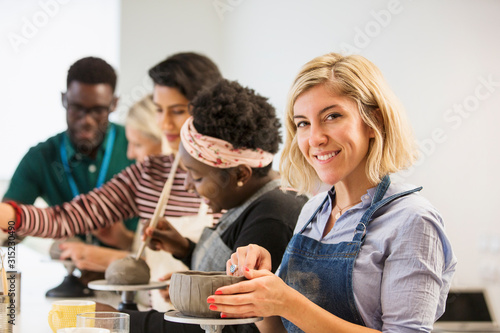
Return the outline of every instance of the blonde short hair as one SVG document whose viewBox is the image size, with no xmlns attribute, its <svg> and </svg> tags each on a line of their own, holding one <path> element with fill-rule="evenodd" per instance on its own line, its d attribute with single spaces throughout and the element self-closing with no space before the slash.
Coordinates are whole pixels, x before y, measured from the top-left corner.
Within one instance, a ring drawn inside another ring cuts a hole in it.
<svg viewBox="0 0 500 333">
<path fill-rule="evenodd" d="M 143 98 L 137 102 L 130 108 L 125 121 L 125 126 L 129 126 L 139 131 L 143 135 L 157 142 L 161 142 L 163 136 L 160 128 L 158 124 L 156 115 L 157 111 L 157 108 L 153 102 L 152 95 L 148 95 Z"/>
<path fill-rule="evenodd" d="M 417 151 L 410 128 L 407 123 L 405 113 L 377 67 L 362 56 L 356 55 L 344 56 L 333 52 L 325 55 L 315 58 L 304 65 L 296 77 L 289 93 L 285 114 L 286 140 L 280 162 L 280 171 L 283 177 L 283 185 L 289 185 L 302 192 L 314 193 L 322 183 L 314 169 L 307 161 L 299 149 L 296 136 L 296 126 L 294 122 L 294 105 L 298 97 L 312 87 L 323 84 L 336 95 L 349 97 L 356 102 L 362 119 L 368 126 L 374 130 L 375 137 L 371 139 L 366 168 L 367 178 L 376 185 L 386 175 L 397 172 L 410 166 L 415 160 L 417 156 Z"/>
</svg>

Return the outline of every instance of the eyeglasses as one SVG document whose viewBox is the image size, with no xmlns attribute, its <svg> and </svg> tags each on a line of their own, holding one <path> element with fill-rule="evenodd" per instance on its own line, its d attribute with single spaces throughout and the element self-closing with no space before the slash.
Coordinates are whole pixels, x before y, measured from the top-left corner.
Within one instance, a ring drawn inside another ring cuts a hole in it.
<svg viewBox="0 0 500 333">
<path fill-rule="evenodd" d="M 115 100 L 108 106 L 101 106 L 85 107 L 77 103 L 70 102 L 67 98 L 66 93 L 62 93 L 62 103 L 64 108 L 69 112 L 75 116 L 79 118 L 83 117 L 88 114 L 95 118 L 100 118 L 109 114 L 112 110 L 115 104 Z"/>
</svg>

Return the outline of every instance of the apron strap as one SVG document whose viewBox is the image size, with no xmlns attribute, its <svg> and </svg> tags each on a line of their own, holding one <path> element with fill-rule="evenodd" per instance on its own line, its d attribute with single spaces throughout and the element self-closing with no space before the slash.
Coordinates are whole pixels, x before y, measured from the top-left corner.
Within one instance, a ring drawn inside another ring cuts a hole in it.
<svg viewBox="0 0 500 333">
<path fill-rule="evenodd" d="M 372 204 L 372 205 L 377 202 L 381 200 L 385 194 L 391 182 L 390 178 L 387 174 L 386 176 L 384 176 L 381 182 L 377 187 Z M 328 196 L 328 192 L 325 198 L 319 207 L 317 208 L 308 221 L 303 227 L 299 233 L 303 233 L 306 228 L 312 221 L 324 206 L 325 204 L 328 200 L 329 194 Z"/>
<path fill-rule="evenodd" d="M 303 227 L 300 231 L 299 233 L 302 234 L 306 228 L 316 216 L 319 212 L 324 206 L 325 204 L 328 200 L 328 193 L 322 203 L 318 207 L 311 216 L 308 221 Z"/>
<path fill-rule="evenodd" d="M 368 225 L 371 221 L 373 215 L 377 210 L 390 202 L 394 201 L 394 200 L 399 198 L 421 190 L 424 187 L 419 187 L 404 192 L 398 193 L 377 202 L 372 203 L 372 206 L 365 212 L 355 230 L 355 235 L 354 233 L 353 241 L 364 241 L 366 234 L 366 230 Z"/>
<path fill-rule="evenodd" d="M 396 199 L 421 190 L 422 186 L 417 188 L 403 192 L 395 194 L 387 198 L 383 199 L 384 196 L 391 183 L 389 175 L 385 175 L 379 184 L 376 189 L 373 200 L 371 205 L 368 209 L 363 215 L 361 219 L 354 232 L 353 241 L 363 241 L 366 235 L 366 230 L 369 223 L 373 215 L 379 208 Z M 299 233 L 303 233 L 307 227 L 315 218 L 324 206 L 329 199 L 328 193 L 325 198 L 319 206 L 314 212 L 306 224 L 302 228 Z"/>
</svg>

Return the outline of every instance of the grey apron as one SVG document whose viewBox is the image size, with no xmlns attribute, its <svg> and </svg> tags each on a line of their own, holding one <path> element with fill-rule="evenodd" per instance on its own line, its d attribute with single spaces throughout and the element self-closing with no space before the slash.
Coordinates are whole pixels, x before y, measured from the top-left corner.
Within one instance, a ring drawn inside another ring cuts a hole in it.
<svg viewBox="0 0 500 333">
<path fill-rule="evenodd" d="M 215 229 L 209 228 L 205 228 L 193 252 L 191 263 L 191 269 L 201 271 L 226 271 L 226 263 L 234 251 L 225 244 L 221 238 L 221 236 L 232 224 L 248 207 L 252 203 L 262 195 L 276 188 L 280 185 L 280 179 L 269 182 L 265 185 L 240 206 L 228 210 L 221 218 Z"/>
</svg>

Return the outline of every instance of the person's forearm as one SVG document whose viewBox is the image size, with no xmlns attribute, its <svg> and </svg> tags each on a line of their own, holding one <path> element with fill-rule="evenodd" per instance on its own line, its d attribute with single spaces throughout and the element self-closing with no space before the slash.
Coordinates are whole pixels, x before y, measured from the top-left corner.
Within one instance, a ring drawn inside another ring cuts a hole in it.
<svg viewBox="0 0 500 333">
<path fill-rule="evenodd" d="M 334 315 L 317 305 L 295 290 L 291 289 L 286 302 L 289 306 L 283 307 L 282 316 L 293 323 L 298 327 L 305 332 L 323 333 L 329 333 L 333 331 L 340 333 L 356 333 L 381 332 L 372 329 L 350 323 Z"/>
<path fill-rule="evenodd" d="M 129 251 L 131 248 L 134 240 L 135 234 L 133 231 L 129 230 L 127 230 L 127 231 L 123 233 L 119 239 L 117 246 L 117 248 L 118 248 L 125 251 Z"/>
<path fill-rule="evenodd" d="M 18 216 L 14 216 L 12 207 L 6 207 L 10 209 L 4 213 L 0 209 L 0 226 L 8 222 L 9 217 L 18 219 L 19 225 L 16 224 L 16 232 L 21 236 L 29 235 L 39 237 L 56 239 L 70 237 L 80 233 L 87 233 L 93 230 L 112 225 L 115 216 L 110 213 L 109 207 L 102 202 L 95 202 L 90 195 L 83 195 L 72 201 L 58 206 L 41 208 L 30 205 L 18 205 L 19 208 L 15 207 L 17 211 Z M 124 216 L 118 216 L 119 219 Z"/>
<path fill-rule="evenodd" d="M 186 255 L 182 257 L 176 257 L 174 254 L 174 257 L 182 262 L 188 267 L 191 269 L 192 269 L 191 264 L 192 259 L 192 255 L 196 246 L 196 243 L 192 242 L 190 239 L 186 238 L 188 241 L 188 250 Z"/>
<path fill-rule="evenodd" d="M 177 258 L 184 258 L 188 256 L 192 251 L 190 245 L 191 243 L 187 238 L 183 237 L 177 242 L 176 241 L 176 246 L 173 248 L 172 255 Z"/>
<path fill-rule="evenodd" d="M 129 251 L 132 245 L 134 238 L 135 234 L 133 231 L 126 229 L 122 222 L 118 222 L 110 227 L 97 230 L 93 232 L 93 235 L 97 237 L 100 241 L 109 246 L 111 246 L 124 251 Z"/>
<path fill-rule="evenodd" d="M 127 251 L 115 249 L 99 247 L 101 251 L 101 255 L 105 258 L 103 262 L 106 266 L 107 267 L 112 262 L 116 260 L 122 259 L 126 257 L 131 255 L 131 253 Z"/>
<path fill-rule="evenodd" d="M 91 245 L 84 245 L 84 247 L 80 249 L 77 248 L 73 249 L 70 257 L 79 269 L 89 270 L 94 271 L 101 272 L 105 272 L 108 267 L 113 261 L 127 257 L 130 253 L 126 251 L 119 250 L 107 248 Z"/>
<path fill-rule="evenodd" d="M 10 205 L 5 203 L 0 203 L 0 228 L 8 231 L 9 223 L 11 221 L 16 222 L 15 221 L 15 212 L 14 208 Z M 14 224 L 11 222 L 10 225 Z"/>
<path fill-rule="evenodd" d="M 111 246 L 122 251 L 129 251 L 131 248 L 134 238 L 134 234 L 131 230 L 129 233 L 125 233 L 121 235 L 122 236 L 111 241 L 105 241 L 101 239 L 100 239 L 99 234 L 97 234 L 93 233 L 100 241 L 109 246 Z"/>
</svg>

